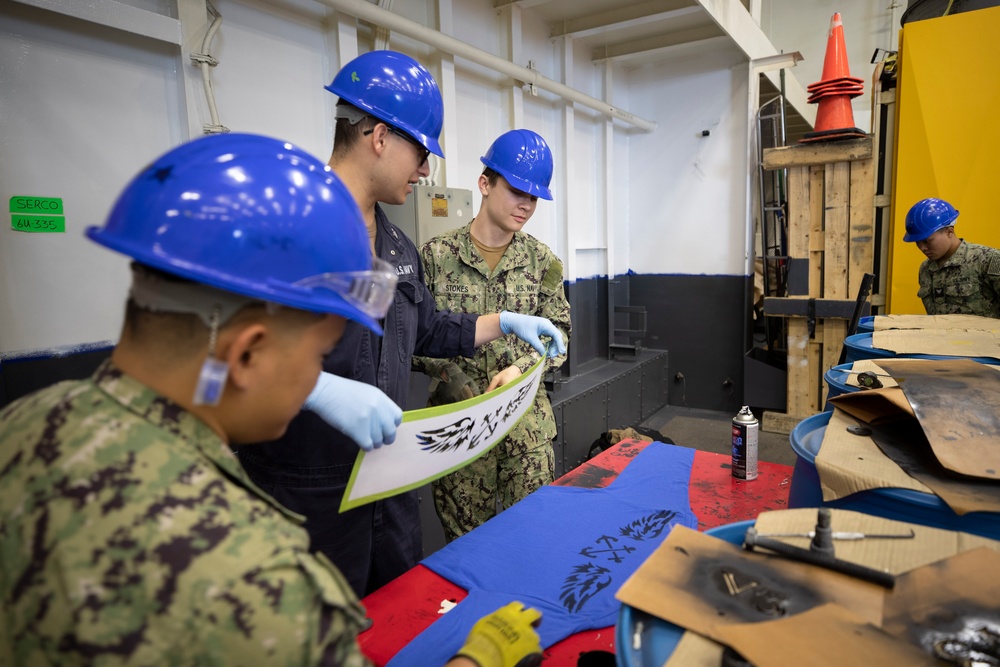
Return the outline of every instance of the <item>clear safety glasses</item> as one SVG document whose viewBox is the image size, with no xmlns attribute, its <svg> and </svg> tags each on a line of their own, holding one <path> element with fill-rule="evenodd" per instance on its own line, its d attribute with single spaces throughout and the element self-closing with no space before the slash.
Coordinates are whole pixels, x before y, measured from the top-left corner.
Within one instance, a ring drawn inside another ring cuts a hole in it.
<svg viewBox="0 0 1000 667">
<path fill-rule="evenodd" d="M 319 274 L 296 282 L 296 286 L 304 288 L 321 288 L 328 289 L 340 295 L 349 303 L 370 317 L 377 319 L 384 318 L 393 300 L 398 278 L 393 266 L 381 259 L 373 258 L 373 270 L 363 271 Z"/>
</svg>

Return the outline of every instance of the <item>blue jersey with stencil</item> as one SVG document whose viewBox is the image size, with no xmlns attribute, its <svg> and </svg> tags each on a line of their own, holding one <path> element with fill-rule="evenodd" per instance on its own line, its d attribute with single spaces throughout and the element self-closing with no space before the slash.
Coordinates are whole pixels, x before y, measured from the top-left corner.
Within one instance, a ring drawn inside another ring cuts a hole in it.
<svg viewBox="0 0 1000 667">
<path fill-rule="evenodd" d="M 603 489 L 545 486 L 491 520 L 422 561 L 425 566 L 470 592 L 468 597 L 426 629 L 391 660 L 389 667 L 442 665 L 459 650 L 476 620 L 515 599 L 543 613 L 538 631 L 543 649 L 578 631 L 614 625 L 620 603 L 614 599 L 615 592 L 665 538 L 675 523 L 696 529 L 697 520 L 689 505 L 688 486 L 695 450 L 661 443 L 651 443 L 633 460 L 609 487 Z"/>
</svg>

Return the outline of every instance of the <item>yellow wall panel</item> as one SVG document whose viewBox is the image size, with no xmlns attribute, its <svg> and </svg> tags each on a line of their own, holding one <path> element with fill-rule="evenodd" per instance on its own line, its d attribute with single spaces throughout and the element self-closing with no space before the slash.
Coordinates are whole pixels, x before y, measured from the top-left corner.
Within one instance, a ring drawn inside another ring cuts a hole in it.
<svg viewBox="0 0 1000 667">
<path fill-rule="evenodd" d="M 970 242 L 1000 247 L 1000 226 L 997 213 L 1000 202 L 1000 6 L 905 24 L 901 34 L 897 98 L 897 130 L 893 198 L 888 305 L 888 313 L 924 314 L 924 307 L 916 295 L 918 268 L 924 257 L 913 243 L 903 243 L 905 216 L 911 205 L 926 197 L 939 197 L 952 203 L 961 212 L 956 224 L 956 234 Z"/>
</svg>

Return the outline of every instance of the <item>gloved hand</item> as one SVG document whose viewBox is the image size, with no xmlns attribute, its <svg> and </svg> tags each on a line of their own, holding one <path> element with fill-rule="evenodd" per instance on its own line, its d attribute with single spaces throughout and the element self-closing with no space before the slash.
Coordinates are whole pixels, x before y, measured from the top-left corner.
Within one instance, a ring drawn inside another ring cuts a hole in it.
<svg viewBox="0 0 1000 667">
<path fill-rule="evenodd" d="M 481 667 L 538 667 L 542 660 L 542 651 L 538 636 L 533 627 L 539 625 L 541 613 L 518 602 L 512 602 L 493 613 L 478 620 L 470 632 L 464 645 L 455 656 L 464 656 L 474 661 Z"/>
<path fill-rule="evenodd" d="M 540 354 L 544 355 L 546 351 L 545 346 L 540 340 L 540 336 L 548 336 L 553 340 L 549 350 L 549 356 L 556 356 L 565 354 L 566 349 L 561 333 L 548 319 L 540 317 L 520 314 L 504 310 L 500 315 L 500 329 L 505 334 L 513 334 L 522 340 L 530 344 Z"/>
<path fill-rule="evenodd" d="M 332 426 L 342 431 L 358 444 L 362 450 L 369 451 L 384 444 L 392 444 L 396 435 L 396 427 L 402 422 L 402 410 L 387 396 L 375 386 L 337 376 L 327 372 L 322 372 L 315 386 L 302 407 L 315 413 Z"/>
<path fill-rule="evenodd" d="M 434 372 L 428 389 L 429 393 L 429 405 L 436 406 L 454 403 L 469 399 L 480 394 L 476 384 L 455 362 L 443 362 Z"/>
</svg>

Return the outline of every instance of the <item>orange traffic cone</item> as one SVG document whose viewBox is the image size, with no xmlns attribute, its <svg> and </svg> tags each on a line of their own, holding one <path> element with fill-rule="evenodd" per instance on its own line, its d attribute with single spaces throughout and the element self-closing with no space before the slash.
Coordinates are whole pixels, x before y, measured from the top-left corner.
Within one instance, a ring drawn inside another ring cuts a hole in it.
<svg viewBox="0 0 1000 667">
<path fill-rule="evenodd" d="M 850 75 L 842 22 L 840 13 L 835 13 L 832 18 L 828 35 L 828 40 L 821 80 L 825 82 L 844 77 L 850 77 Z"/>
<path fill-rule="evenodd" d="M 809 134 L 828 133 L 846 131 L 846 129 L 853 129 L 853 111 L 851 103 L 851 96 L 845 95 L 834 95 L 820 101 L 818 108 L 814 132 Z M 830 138 L 833 134 L 823 134 L 821 138 Z M 865 134 L 859 131 L 860 134 Z"/>
<path fill-rule="evenodd" d="M 828 42 L 821 80 L 806 87 L 810 95 L 807 103 L 818 103 L 818 108 L 814 131 L 806 134 L 800 143 L 865 136 L 865 132 L 854 126 L 853 110 L 851 104 L 851 99 L 863 94 L 864 80 L 850 75 L 841 17 L 839 13 L 835 13 L 832 18 L 828 35 Z"/>
</svg>

